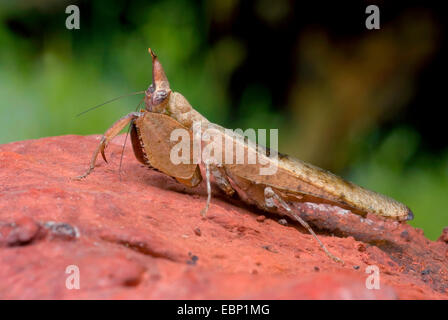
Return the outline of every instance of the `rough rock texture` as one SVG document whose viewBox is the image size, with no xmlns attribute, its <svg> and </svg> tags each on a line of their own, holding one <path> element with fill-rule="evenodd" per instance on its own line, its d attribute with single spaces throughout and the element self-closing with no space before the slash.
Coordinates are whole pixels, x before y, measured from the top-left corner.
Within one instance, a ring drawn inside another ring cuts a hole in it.
<svg viewBox="0 0 448 320">
<path fill-rule="evenodd" d="M 78 181 L 70 179 L 84 172 L 100 136 L 63 136 L 11 143 L 0 146 L 0 299 L 25 299 L 38 298 L 61 299 L 81 298 L 130 299 L 349 299 L 446 299 L 448 288 L 448 228 L 444 231 L 438 241 L 432 242 L 425 238 L 422 231 L 397 222 L 385 222 L 370 216 L 363 220 L 350 213 L 340 214 L 309 206 L 302 215 L 311 223 L 329 249 L 346 262 L 343 266 L 328 259 L 311 236 L 296 223 L 263 213 L 233 200 L 229 202 L 215 189 L 207 219 L 202 219 L 199 213 L 205 202 L 205 185 L 192 189 L 181 186 L 171 178 L 142 166 L 136 160 L 129 145 L 124 154 L 121 181 L 118 170 L 123 135 L 116 138 L 107 149 L 109 165 L 100 160 L 94 172 L 86 180 Z M 380 273 L 380 290 L 366 289 L 366 268 L 370 265 L 378 266 Z M 67 267 L 76 265 L 80 272 L 80 290 L 66 288 L 67 277 L 73 274 Z"/>
</svg>

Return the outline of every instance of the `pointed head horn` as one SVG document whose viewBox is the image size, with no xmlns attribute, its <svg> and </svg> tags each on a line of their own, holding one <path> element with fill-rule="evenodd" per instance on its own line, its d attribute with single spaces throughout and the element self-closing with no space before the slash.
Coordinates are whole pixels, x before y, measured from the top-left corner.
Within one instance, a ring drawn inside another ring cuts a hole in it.
<svg viewBox="0 0 448 320">
<path fill-rule="evenodd" d="M 152 74 L 153 82 L 146 91 L 146 95 L 145 100 L 146 109 L 153 112 L 162 112 L 166 106 L 169 97 L 171 92 L 168 80 L 161 64 L 158 59 L 156 54 L 149 48 L 148 50 L 151 55 L 152 59 L 152 67 L 153 71 Z"/>
<path fill-rule="evenodd" d="M 149 53 L 151 54 L 152 60 L 152 73 L 154 89 L 156 90 L 163 89 L 168 89 L 170 88 L 168 79 L 167 78 L 163 68 L 157 56 L 154 51 L 149 48 L 148 49 Z"/>
</svg>

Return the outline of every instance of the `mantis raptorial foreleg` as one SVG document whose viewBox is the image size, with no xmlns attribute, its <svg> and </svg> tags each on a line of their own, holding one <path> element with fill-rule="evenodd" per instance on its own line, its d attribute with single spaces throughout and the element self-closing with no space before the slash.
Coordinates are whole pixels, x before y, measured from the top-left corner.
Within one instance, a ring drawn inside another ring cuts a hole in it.
<svg viewBox="0 0 448 320">
<path fill-rule="evenodd" d="M 314 237 L 326 254 L 334 261 L 344 263 L 341 259 L 335 256 L 331 253 L 328 250 L 325 246 L 317 236 L 307 222 L 305 221 L 291 209 L 289 205 L 278 195 L 275 193 L 271 187 L 266 187 L 264 190 L 265 200 L 266 206 L 271 207 L 280 207 L 287 211 L 289 215 L 295 218 L 303 227 L 307 229 L 310 234 Z"/>
<path fill-rule="evenodd" d="M 94 170 L 97 158 L 100 152 L 105 162 L 107 162 L 104 152 L 105 148 L 112 139 L 119 134 L 121 130 L 125 127 L 132 121 L 143 114 L 139 112 L 131 112 L 120 119 L 113 124 L 105 133 L 102 137 L 100 142 L 92 157 L 89 168 L 87 170 L 84 174 L 75 178 L 77 181 L 86 177 Z"/>
</svg>

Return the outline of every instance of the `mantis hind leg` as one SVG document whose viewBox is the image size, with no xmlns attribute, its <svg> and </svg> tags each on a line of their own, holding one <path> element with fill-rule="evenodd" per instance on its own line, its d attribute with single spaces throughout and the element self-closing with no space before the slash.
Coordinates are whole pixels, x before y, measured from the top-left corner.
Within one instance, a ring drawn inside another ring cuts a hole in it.
<svg viewBox="0 0 448 320">
<path fill-rule="evenodd" d="M 104 153 L 105 148 L 112 139 L 119 134 L 121 130 L 125 127 L 133 120 L 141 116 L 141 112 L 131 112 L 114 123 L 105 133 L 102 137 L 100 142 L 97 148 L 93 154 L 89 167 L 86 172 L 82 175 L 75 178 L 77 181 L 86 177 L 94 170 L 97 158 L 100 152 L 105 162 L 108 163 Z"/>
<path fill-rule="evenodd" d="M 337 257 L 330 253 L 326 247 L 317 236 L 307 222 L 303 220 L 300 216 L 296 214 L 282 198 L 273 191 L 271 187 L 266 187 L 264 190 L 265 200 L 266 206 L 271 207 L 280 207 L 287 211 L 288 214 L 296 219 L 303 227 L 307 229 L 310 234 L 314 237 L 328 257 L 337 262 L 344 263 L 341 259 Z"/>
</svg>

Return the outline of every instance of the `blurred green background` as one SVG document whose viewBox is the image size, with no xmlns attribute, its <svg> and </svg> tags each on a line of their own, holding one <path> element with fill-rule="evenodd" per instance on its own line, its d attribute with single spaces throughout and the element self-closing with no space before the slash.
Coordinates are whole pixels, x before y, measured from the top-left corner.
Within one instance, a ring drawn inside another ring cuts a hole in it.
<svg viewBox="0 0 448 320">
<path fill-rule="evenodd" d="M 423 229 L 428 238 L 436 239 L 448 222 L 448 155 L 443 108 L 446 103 L 445 90 L 446 27 L 442 7 L 427 7 L 413 1 L 374 1 L 380 8 L 381 30 L 367 30 L 365 24 L 367 3 L 360 1 L 347 1 L 343 4 L 315 2 L 305 3 L 286 0 L 224 1 L 219 0 L 203 1 L 112 1 L 11 0 L 0 2 L 0 143 L 57 135 L 102 133 L 118 118 L 136 108 L 140 98 L 136 96 L 123 99 L 79 117 L 75 115 L 94 105 L 124 94 L 146 89 L 151 82 L 151 61 L 146 48 L 152 47 L 159 56 L 174 90 L 182 93 L 196 109 L 216 123 L 232 128 L 279 128 L 279 150 L 333 171 L 363 186 L 391 196 L 407 204 L 415 212 L 415 219 L 411 224 Z M 70 4 L 79 5 L 81 15 L 81 30 L 67 30 L 65 8 Z"/>
</svg>

